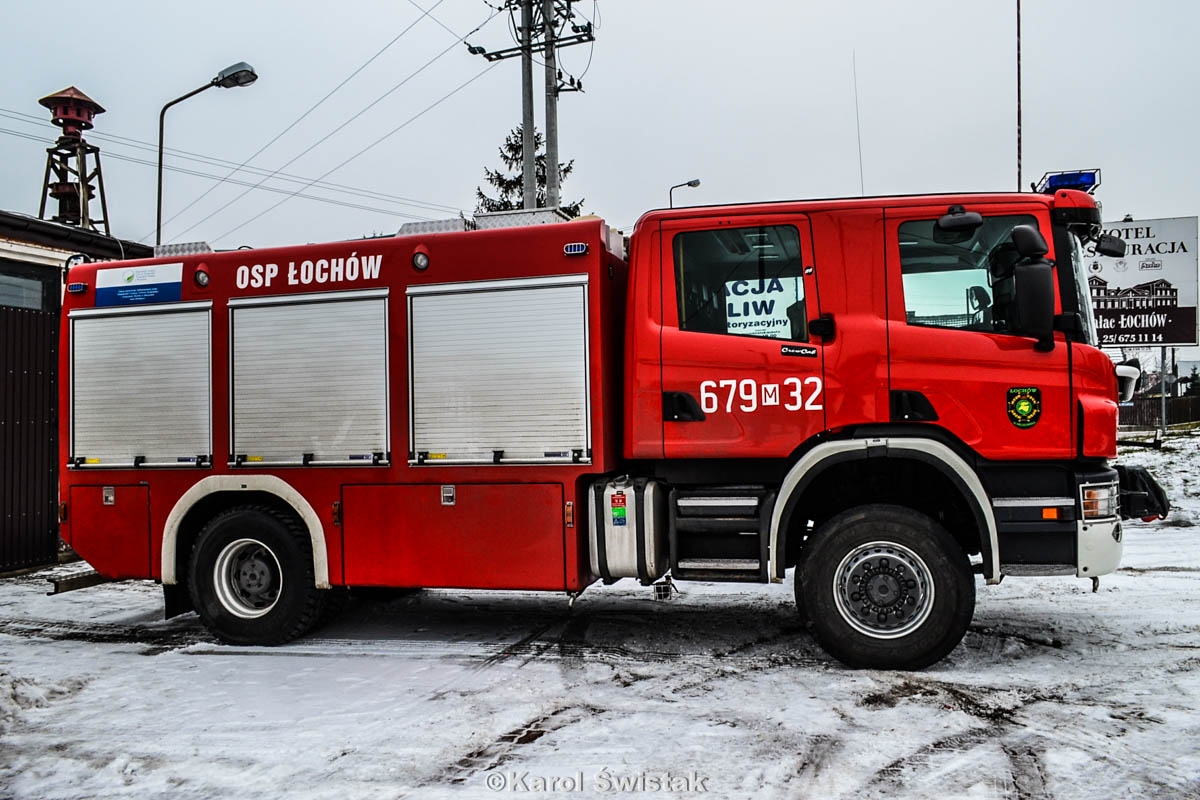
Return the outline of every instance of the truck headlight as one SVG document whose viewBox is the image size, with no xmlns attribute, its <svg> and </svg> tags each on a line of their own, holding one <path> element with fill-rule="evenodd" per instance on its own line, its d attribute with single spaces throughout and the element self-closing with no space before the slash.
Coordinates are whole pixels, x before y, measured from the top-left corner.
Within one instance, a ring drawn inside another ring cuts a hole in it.
<svg viewBox="0 0 1200 800">
<path fill-rule="evenodd" d="M 1118 483 L 1109 483 L 1107 484 L 1095 484 L 1082 486 L 1080 490 L 1081 495 L 1083 518 L 1086 520 L 1119 517 L 1120 507 L 1120 492 Z"/>
</svg>

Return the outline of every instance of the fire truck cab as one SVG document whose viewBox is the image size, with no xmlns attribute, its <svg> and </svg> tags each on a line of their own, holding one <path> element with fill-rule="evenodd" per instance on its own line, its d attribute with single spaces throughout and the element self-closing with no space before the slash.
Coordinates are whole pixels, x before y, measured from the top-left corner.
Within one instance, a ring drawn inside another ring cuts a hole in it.
<svg viewBox="0 0 1200 800">
<path fill-rule="evenodd" d="M 797 603 L 821 645 L 852 666 L 918 668 L 943 658 L 960 641 L 973 614 L 976 573 L 988 583 L 1022 574 L 1097 577 L 1118 567 L 1122 516 L 1166 514 L 1165 498 L 1148 474 L 1115 470 L 1118 374 L 1095 342 L 1081 243 L 1099 235 L 1100 216 L 1090 195 L 1066 190 L 1049 194 L 956 195 L 792 202 L 652 211 L 642 217 L 628 242 L 597 218 L 563 222 L 552 212 L 521 212 L 405 228 L 395 237 L 74 266 L 70 273 L 61 343 L 61 535 L 104 576 L 161 581 L 170 615 L 193 607 L 216 636 L 227 642 L 273 645 L 303 634 L 346 587 L 442 587 L 580 592 L 598 580 L 780 582 L 793 567 Z"/>
</svg>

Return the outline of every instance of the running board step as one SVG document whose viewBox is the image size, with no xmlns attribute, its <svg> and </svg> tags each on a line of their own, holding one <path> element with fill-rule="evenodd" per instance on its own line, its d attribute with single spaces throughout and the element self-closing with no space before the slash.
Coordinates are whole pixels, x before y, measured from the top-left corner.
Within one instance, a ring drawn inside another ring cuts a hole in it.
<svg viewBox="0 0 1200 800">
<path fill-rule="evenodd" d="M 769 543 L 770 523 L 775 500 L 775 492 L 763 486 L 680 487 L 671 491 L 669 502 L 669 530 L 672 575 L 678 579 L 692 580 L 768 582 L 769 578 Z"/>
<path fill-rule="evenodd" d="M 678 531 L 703 533 L 707 532 L 757 536 L 758 532 L 758 519 L 753 517 L 745 518 L 724 518 L 686 517 L 680 516 L 675 520 Z"/>
<path fill-rule="evenodd" d="M 679 561 L 680 569 L 713 570 L 732 570 L 736 571 L 757 570 L 759 565 L 758 560 L 752 559 L 688 559 Z"/>
<path fill-rule="evenodd" d="M 46 593 L 50 596 L 67 592 L 99 585 L 110 582 L 112 578 L 107 578 L 93 570 L 63 578 L 50 578 L 46 580 L 52 584 L 53 590 Z"/>
</svg>

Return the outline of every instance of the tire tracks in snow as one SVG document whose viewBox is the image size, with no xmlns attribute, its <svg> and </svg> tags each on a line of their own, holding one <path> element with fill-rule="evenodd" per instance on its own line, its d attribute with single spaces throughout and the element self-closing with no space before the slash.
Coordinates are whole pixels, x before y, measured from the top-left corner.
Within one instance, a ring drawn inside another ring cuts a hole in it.
<svg viewBox="0 0 1200 800">
<path fill-rule="evenodd" d="M 213 641 L 206 632 L 200 627 L 161 627 L 145 625 L 92 622 L 79 622 L 30 618 L 0 618 L 0 633 L 30 639 L 36 638 L 110 644 L 125 644 L 146 645 L 143 655 L 155 655 L 199 643 Z"/>
<path fill-rule="evenodd" d="M 1115 699 L 1111 678 L 1084 684 L 1070 683 L 1034 691 L 1017 688 L 972 687 L 913 674 L 898 681 L 888 690 L 867 695 L 859 702 L 866 707 L 893 707 L 904 701 L 939 703 L 964 712 L 981 721 L 982 725 L 922 744 L 876 771 L 857 792 L 866 797 L 894 796 L 898 792 L 924 796 L 964 794 L 980 783 L 989 783 L 1005 797 L 1028 800 L 1051 797 L 1046 783 L 1045 756 L 1049 750 L 1073 749 L 1088 755 L 1100 769 L 1118 776 L 1128 775 L 1136 764 L 1142 782 L 1170 794 L 1185 794 L 1193 788 L 1188 775 L 1179 773 L 1174 759 L 1140 751 L 1131 760 L 1127 735 L 1165 723 L 1147 715 L 1141 706 Z M 1122 677 L 1122 685 L 1157 679 L 1200 668 L 1200 659 L 1190 658 L 1177 663 L 1153 667 Z M 1003 758 L 1008 775 L 988 777 L 988 765 Z M 1104 712 L 1104 716 L 1086 714 L 1088 709 Z M 1033 713 L 1032 706 L 1046 706 Z"/>
<path fill-rule="evenodd" d="M 563 706 L 549 713 L 540 715 L 526 723 L 502 734 L 487 744 L 474 749 L 437 775 L 425 782 L 424 786 L 463 785 L 479 774 L 493 771 L 518 758 L 521 749 L 536 742 L 549 734 L 578 723 L 591 720 L 606 712 L 602 709 L 585 705 Z"/>
</svg>

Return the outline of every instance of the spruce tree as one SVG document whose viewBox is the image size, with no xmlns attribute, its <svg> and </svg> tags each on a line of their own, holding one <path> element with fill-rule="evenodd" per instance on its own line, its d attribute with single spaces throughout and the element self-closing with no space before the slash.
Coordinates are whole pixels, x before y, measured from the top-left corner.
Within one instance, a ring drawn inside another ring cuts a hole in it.
<svg viewBox="0 0 1200 800">
<path fill-rule="evenodd" d="M 486 182 L 496 190 L 496 197 L 489 196 L 477 185 L 477 213 L 517 210 L 523 208 L 523 128 L 519 125 L 509 133 L 499 150 L 499 154 L 504 166 L 500 169 L 484 169 Z M 544 137 L 534 129 L 536 206 L 543 209 L 546 205 L 546 157 L 544 151 Z M 560 202 L 560 209 L 571 218 L 580 216 L 583 200 L 570 203 Z M 560 187 L 573 170 L 574 160 L 558 165 Z"/>
<path fill-rule="evenodd" d="M 1185 393 L 1185 396 L 1193 397 L 1200 396 L 1200 373 L 1194 365 L 1188 378 L 1189 384 L 1188 388 Z"/>
</svg>

